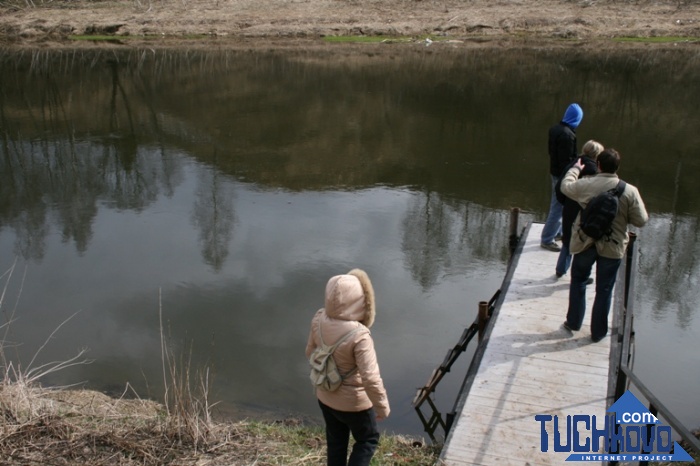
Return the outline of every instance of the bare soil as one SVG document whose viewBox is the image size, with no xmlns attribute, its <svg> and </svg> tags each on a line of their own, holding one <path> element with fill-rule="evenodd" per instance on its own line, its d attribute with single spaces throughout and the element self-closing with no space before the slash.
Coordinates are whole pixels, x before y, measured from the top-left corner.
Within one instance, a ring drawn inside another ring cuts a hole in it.
<svg viewBox="0 0 700 466">
<path fill-rule="evenodd" d="M 455 0 L 111 0 L 51 0 L 41 3 L 31 0 L 0 0 L 0 43 L 40 45 L 63 43 L 71 35 L 112 35 L 123 39 L 148 38 L 151 43 L 179 44 L 213 39 L 222 44 L 292 44 L 318 42 L 325 36 L 378 36 L 411 38 L 416 42 L 427 37 L 448 39 L 451 44 L 474 44 L 501 40 L 540 39 L 578 39 L 578 42 L 617 37 L 667 37 L 700 38 L 700 1 L 696 0 Z"/>
</svg>

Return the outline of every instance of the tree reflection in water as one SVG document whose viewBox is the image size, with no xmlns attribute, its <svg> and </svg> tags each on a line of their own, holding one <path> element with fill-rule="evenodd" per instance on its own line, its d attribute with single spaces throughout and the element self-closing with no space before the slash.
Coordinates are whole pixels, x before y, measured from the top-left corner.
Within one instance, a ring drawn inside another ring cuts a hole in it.
<svg viewBox="0 0 700 466">
<path fill-rule="evenodd" d="M 157 259 L 142 253 L 128 274 L 115 266 L 115 274 L 132 275 L 144 286 L 182 286 L 191 293 L 168 304 L 178 309 L 172 323 L 184 331 L 206 321 L 225 327 L 242 305 L 247 317 L 273 312 L 288 330 L 300 321 L 285 305 L 287 299 L 303 310 L 317 306 L 312 290 L 292 290 L 345 266 L 368 261 L 391 289 L 387 312 L 409 312 L 419 303 L 435 313 L 429 319 L 394 315 L 390 327 L 420 340 L 427 361 L 415 362 L 416 371 L 439 360 L 446 345 L 427 350 L 463 317 L 464 301 L 489 299 L 495 289 L 487 289 L 486 295 L 451 297 L 474 283 L 486 289 L 490 279 L 478 280 L 505 267 L 509 208 L 520 207 L 526 220 L 543 220 L 547 210 L 546 130 L 571 100 L 581 101 L 586 115 L 579 131 L 579 140 L 594 138 L 623 153 L 621 176 L 639 187 L 652 216 L 649 225 L 640 232 L 640 313 L 659 323 L 671 318 L 680 333 L 697 328 L 698 238 L 700 162 L 695 155 L 699 142 L 696 102 L 700 101 L 697 60 L 687 49 L 612 50 L 597 54 L 577 49 L 453 49 L 435 53 L 421 49 L 397 51 L 385 47 L 347 56 L 336 49 L 308 51 L 68 50 L 0 51 L 0 240 L 18 256 L 39 266 L 45 261 L 62 264 L 46 275 L 60 276 L 70 258 L 48 260 L 53 230 L 86 261 L 79 266 L 106 274 L 107 248 L 124 248 L 123 259 L 153 243 L 161 247 Z M 127 360 L 133 352 L 149 352 L 151 334 L 137 326 L 150 324 L 131 315 L 147 312 L 140 288 L 118 302 L 101 295 L 94 304 L 130 332 L 119 333 L 106 326 L 103 335 L 129 334 L 133 341 L 113 343 Z M 293 334 L 273 332 L 267 337 L 286 352 L 303 344 L 305 328 Z M 389 365 L 406 366 L 400 338 L 385 334 Z M 423 382 L 389 366 L 390 385 L 400 392 Z M 132 228 L 147 237 L 132 237 L 120 222 L 158 223 L 165 212 L 170 230 Z M 289 400 L 302 397 L 293 390 L 296 365 L 284 365 Z M 235 339 L 249 345 L 258 325 L 249 320 Z M 189 227 L 178 222 L 180 213 L 162 211 L 184 202 Z M 244 291 L 239 295 L 213 292 L 196 279 L 227 289 Z M 93 290 L 115 286 L 93 273 L 81 279 L 95 279 Z M 193 323 L 185 317 L 193 310 L 217 314 Z M 225 351 L 240 356 L 251 348 L 230 345 Z M 76 296 L 54 292 L 53 297 L 68 302 Z M 106 239 L 110 229 L 126 237 Z M 110 325 L 96 316 L 96 328 Z M 184 266 L 171 257 L 182 254 Z"/>
</svg>

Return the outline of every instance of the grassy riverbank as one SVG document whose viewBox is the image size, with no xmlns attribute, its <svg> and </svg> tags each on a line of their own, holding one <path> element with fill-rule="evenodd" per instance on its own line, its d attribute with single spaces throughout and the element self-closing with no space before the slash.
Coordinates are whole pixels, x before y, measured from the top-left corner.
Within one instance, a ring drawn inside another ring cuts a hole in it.
<svg viewBox="0 0 700 466">
<path fill-rule="evenodd" d="M 143 466 L 156 465 L 302 465 L 325 464 L 325 441 L 321 426 L 306 426 L 294 420 L 267 422 L 248 421 L 224 423 L 212 421 L 207 412 L 201 411 L 202 404 L 182 405 L 174 409 L 152 401 L 137 399 L 114 399 L 97 392 L 85 390 L 48 389 L 17 382 L 5 381 L 0 387 L 0 463 L 18 465 L 139 465 Z M 434 465 L 439 453 L 439 447 L 425 445 L 406 437 L 384 435 L 376 458 L 376 465 Z"/>
<path fill-rule="evenodd" d="M 236 422 L 214 422 L 205 403 L 190 396 L 174 396 L 170 407 L 153 401 L 136 398 L 112 398 L 98 392 L 87 390 L 47 389 L 23 380 L 12 381 L 7 376 L 0 386 L 0 464 L 24 465 L 119 466 L 139 466 L 173 465 L 177 466 L 286 465 L 325 465 L 325 440 L 322 426 L 310 426 L 293 419 L 265 422 L 252 420 Z M 426 466 L 437 464 L 441 445 L 425 445 L 419 440 L 397 435 L 384 435 L 372 465 L 403 465 Z M 688 449 L 696 459 L 693 465 L 700 466 L 700 458 Z M 700 438 L 700 430 L 694 433 Z"/>
<path fill-rule="evenodd" d="M 543 0 L 524 0 L 505 2 L 486 0 L 358 0 L 348 1 L 326 0 L 86 0 L 0 0 L 0 43 L 46 45 L 56 43 L 65 44 L 76 36 L 105 37 L 131 44 L 137 39 L 147 39 L 150 47 L 158 43 L 185 46 L 206 38 L 216 41 L 215 46 L 244 45 L 248 47 L 268 47 L 270 42 L 295 45 L 299 39 L 314 42 L 323 37 L 378 37 L 415 39 L 436 38 L 453 39 L 451 47 L 481 44 L 484 40 L 535 38 L 572 42 L 619 38 L 649 39 L 672 38 L 681 44 L 700 38 L 700 2 L 693 0 L 603 0 L 599 1 Z"/>
</svg>

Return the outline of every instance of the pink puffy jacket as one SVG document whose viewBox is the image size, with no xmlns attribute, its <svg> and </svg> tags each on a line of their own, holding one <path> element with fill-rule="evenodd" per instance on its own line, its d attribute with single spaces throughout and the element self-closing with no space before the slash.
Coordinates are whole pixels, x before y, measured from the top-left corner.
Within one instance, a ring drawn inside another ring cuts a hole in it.
<svg viewBox="0 0 700 466">
<path fill-rule="evenodd" d="M 387 395 L 380 373 L 373 341 L 369 328 L 373 324 L 376 312 L 373 288 L 367 275 L 363 270 L 355 269 L 346 274 L 332 277 L 326 285 L 325 306 L 316 313 L 312 320 L 306 351 L 307 359 L 316 347 L 320 346 L 319 331 L 319 323 L 322 323 L 323 340 L 326 345 L 332 345 L 347 333 L 356 328 L 361 328 L 337 347 L 334 353 L 334 359 L 342 376 L 351 373 L 336 391 L 330 392 L 318 389 L 316 393 L 319 400 L 326 405 L 339 411 L 356 412 L 374 407 L 378 417 L 385 418 L 389 416 L 390 408 Z"/>
</svg>

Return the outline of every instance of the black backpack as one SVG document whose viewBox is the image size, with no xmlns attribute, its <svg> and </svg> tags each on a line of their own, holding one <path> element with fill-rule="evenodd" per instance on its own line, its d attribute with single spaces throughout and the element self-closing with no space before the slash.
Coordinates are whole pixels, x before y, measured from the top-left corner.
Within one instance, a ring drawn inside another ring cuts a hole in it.
<svg viewBox="0 0 700 466">
<path fill-rule="evenodd" d="M 612 230 L 612 224 L 618 211 L 619 202 L 619 198 L 624 191 L 626 184 L 624 181 L 620 180 L 616 188 L 601 193 L 592 198 L 581 213 L 579 228 L 589 237 L 597 241 L 601 239 L 605 236 L 610 237 Z"/>
</svg>

